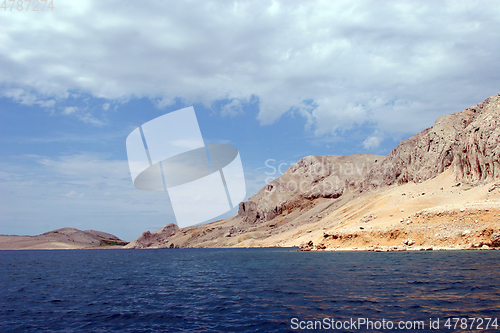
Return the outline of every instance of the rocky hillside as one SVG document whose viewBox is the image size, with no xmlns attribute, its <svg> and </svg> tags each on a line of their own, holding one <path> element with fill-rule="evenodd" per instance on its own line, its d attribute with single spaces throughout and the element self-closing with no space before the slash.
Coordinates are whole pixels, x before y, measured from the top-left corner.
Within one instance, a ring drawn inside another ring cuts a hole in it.
<svg viewBox="0 0 500 333">
<path fill-rule="evenodd" d="M 497 209 L 499 187 L 494 182 L 500 178 L 500 150 L 498 146 L 500 134 L 500 94 L 489 98 L 476 106 L 438 119 L 433 126 L 404 141 L 386 157 L 373 155 L 331 156 L 308 156 L 293 165 L 281 176 L 268 184 L 246 202 L 240 204 L 238 214 L 232 218 L 200 226 L 180 229 L 173 224 L 153 233 L 146 232 L 126 247 L 133 248 L 162 247 L 282 246 L 297 246 L 302 243 L 304 248 L 325 249 L 346 246 L 346 239 L 361 232 L 369 239 L 363 246 L 369 246 L 371 239 L 384 238 L 386 234 L 396 239 L 408 234 L 407 230 L 395 236 L 390 232 L 412 217 L 408 213 L 417 213 L 426 209 L 436 209 L 445 216 L 454 216 L 447 204 L 455 202 L 467 205 L 473 198 L 466 196 L 475 193 L 474 199 L 493 209 Z M 346 232 L 342 245 L 334 238 L 323 238 L 323 232 Z M 496 232 L 494 213 L 486 219 L 480 219 L 494 224 L 486 226 Z M 438 243 L 450 247 L 454 243 L 448 238 L 448 243 Z M 422 237 L 435 238 L 430 230 L 429 235 L 424 233 Z M 420 183 L 425 191 L 414 189 Z M 407 224 L 405 228 L 413 228 L 415 224 Z"/>
<path fill-rule="evenodd" d="M 116 245 L 117 246 L 124 246 L 128 243 L 111 234 L 99 231 L 91 230 L 82 231 L 74 228 L 62 228 L 34 236 L 0 235 L 0 250 L 42 249 L 72 249 L 93 248 Z"/>
<path fill-rule="evenodd" d="M 382 163 L 370 170 L 363 183 L 364 189 L 395 184 L 401 184 L 411 182 L 422 182 L 435 177 L 450 168 L 459 182 L 474 184 L 500 178 L 500 94 L 487 98 L 484 102 L 460 112 L 440 117 L 433 126 L 402 142 L 388 156 Z"/>
<path fill-rule="evenodd" d="M 358 189 L 368 170 L 381 161 L 385 157 L 377 155 L 353 155 L 349 156 L 307 156 L 293 165 L 282 175 L 268 184 L 246 202 L 240 203 L 238 214 L 232 218 L 200 226 L 180 229 L 175 225 L 171 224 L 153 233 L 145 232 L 138 238 L 130 243 L 126 248 L 166 247 L 225 246 L 233 246 L 240 243 L 240 240 L 262 239 L 272 234 L 279 234 L 286 230 L 293 229 L 294 225 L 308 223 L 316 220 L 334 208 L 349 200 Z"/>
<path fill-rule="evenodd" d="M 238 214 L 244 223 L 255 224 L 271 220 L 279 215 L 290 212 L 317 198 L 329 198 L 336 199 L 342 196 L 345 191 L 354 191 L 359 188 L 360 182 L 371 168 L 386 157 L 378 155 L 358 155 L 346 156 L 307 156 L 288 168 L 283 175 L 268 184 L 246 202 L 240 203 Z"/>
</svg>

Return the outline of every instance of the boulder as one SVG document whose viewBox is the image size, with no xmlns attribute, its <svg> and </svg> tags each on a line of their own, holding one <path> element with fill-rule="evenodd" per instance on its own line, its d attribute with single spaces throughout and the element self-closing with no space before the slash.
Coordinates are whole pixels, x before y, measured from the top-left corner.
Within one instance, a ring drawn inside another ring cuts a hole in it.
<svg viewBox="0 0 500 333">
<path fill-rule="evenodd" d="M 500 247 L 500 232 L 496 232 L 492 234 L 490 238 L 491 244 L 494 247 Z"/>
<path fill-rule="evenodd" d="M 303 242 L 299 247 L 300 251 L 310 251 L 312 250 L 314 246 L 313 241 L 309 241 L 307 242 Z"/>
</svg>

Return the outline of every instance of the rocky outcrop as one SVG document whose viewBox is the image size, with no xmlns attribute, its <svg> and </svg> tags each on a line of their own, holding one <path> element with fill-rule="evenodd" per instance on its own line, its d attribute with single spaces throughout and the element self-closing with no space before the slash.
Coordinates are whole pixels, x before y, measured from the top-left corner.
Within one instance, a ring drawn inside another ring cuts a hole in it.
<svg viewBox="0 0 500 333">
<path fill-rule="evenodd" d="M 314 246 L 314 243 L 311 241 L 307 241 L 309 242 L 304 242 L 300 244 L 299 249 L 301 251 L 309 251 L 313 250 Z"/>
<path fill-rule="evenodd" d="M 495 232 L 497 233 L 493 233 L 490 238 L 491 244 L 492 246 L 496 247 L 500 247 L 500 232 Z"/>
<path fill-rule="evenodd" d="M 116 236 L 105 232 L 93 230 L 85 230 L 84 232 L 87 234 L 104 239 L 111 240 L 115 240 L 119 241 L 120 239 Z"/>
<path fill-rule="evenodd" d="M 179 247 L 173 243 L 168 241 L 169 238 L 174 235 L 179 231 L 179 227 L 175 224 L 169 224 L 164 227 L 152 233 L 149 231 L 143 232 L 141 236 L 129 243 L 125 248 L 136 248 L 134 249 L 153 247 L 174 248 Z"/>
<path fill-rule="evenodd" d="M 246 223 L 253 224 L 268 221 L 284 213 L 307 207 L 308 201 L 320 198 L 331 198 L 335 199 L 341 197 L 345 191 L 354 191 L 359 187 L 359 183 L 370 169 L 385 157 L 377 155 L 360 155 L 342 156 L 329 155 L 325 156 L 308 156 L 303 158 L 286 170 L 283 175 L 268 184 L 246 202 L 240 203 L 238 214 Z"/>
<path fill-rule="evenodd" d="M 362 191 L 382 186 L 412 182 L 423 182 L 436 176 L 449 168 L 454 172 L 457 181 L 473 184 L 484 181 L 500 178 L 500 94 L 488 98 L 484 102 L 460 112 L 440 117 L 433 126 L 400 143 L 381 164 L 374 167 L 370 170 L 362 184 Z"/>
</svg>

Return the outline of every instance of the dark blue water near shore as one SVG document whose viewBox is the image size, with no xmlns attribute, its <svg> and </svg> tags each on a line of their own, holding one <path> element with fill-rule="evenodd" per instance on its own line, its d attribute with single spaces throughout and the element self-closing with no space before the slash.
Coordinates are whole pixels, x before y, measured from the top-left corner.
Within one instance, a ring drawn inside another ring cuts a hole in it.
<svg viewBox="0 0 500 333">
<path fill-rule="evenodd" d="M 428 252 L 406 252 L 384 253 L 362 252 L 299 252 L 281 249 L 175 249 L 169 250 L 116 250 L 0 251 L 0 332 L 277 332 L 291 332 L 291 318 L 304 321 L 327 318 L 344 319 L 364 317 L 374 320 L 425 320 L 427 326 L 429 318 L 464 317 L 500 317 L 500 251 Z M 426 326 L 422 331 L 433 331 Z"/>
</svg>

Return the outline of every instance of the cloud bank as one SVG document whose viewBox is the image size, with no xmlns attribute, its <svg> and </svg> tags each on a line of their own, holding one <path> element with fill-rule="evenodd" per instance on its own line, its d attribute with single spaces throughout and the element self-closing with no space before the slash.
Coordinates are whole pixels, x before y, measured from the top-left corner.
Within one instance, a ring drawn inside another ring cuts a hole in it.
<svg viewBox="0 0 500 333">
<path fill-rule="evenodd" d="M 221 115 L 235 117 L 242 112 L 241 105 L 253 98 L 259 101 L 258 120 L 264 125 L 273 123 L 288 111 L 303 115 L 307 127 L 320 137 L 367 123 L 381 132 L 412 133 L 430 125 L 439 115 L 460 110 L 500 91 L 499 62 L 500 3 L 496 1 L 446 1 L 440 2 L 380 1 L 250 1 L 83 1 L 59 2 L 51 12 L 3 12 L 0 24 L 0 94 L 24 104 L 38 104 L 47 108 L 55 108 L 58 102 L 72 95 L 87 94 L 112 101 L 138 97 L 150 97 L 158 107 L 166 107 L 179 98 L 187 104 L 200 103 L 210 107 L 217 101 L 228 101 L 220 108 Z M 101 124 L 89 112 L 61 108 L 60 112 L 94 125 Z M 366 140 L 365 147 L 376 147 L 376 139 Z"/>
</svg>

